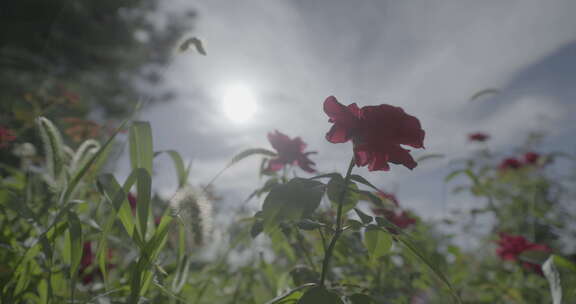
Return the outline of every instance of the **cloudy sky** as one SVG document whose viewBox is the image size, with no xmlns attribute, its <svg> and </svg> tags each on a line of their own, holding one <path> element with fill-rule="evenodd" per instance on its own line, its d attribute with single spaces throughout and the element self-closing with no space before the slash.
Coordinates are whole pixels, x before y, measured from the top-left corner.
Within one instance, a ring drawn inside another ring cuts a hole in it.
<svg viewBox="0 0 576 304">
<path fill-rule="evenodd" d="M 351 156 L 351 144 L 330 144 L 323 137 L 330 127 L 321 105 L 327 96 L 334 95 L 344 104 L 355 102 L 362 106 L 386 103 L 402 107 L 406 112 L 419 118 L 426 133 L 425 150 L 413 154 L 443 153 L 446 158 L 423 163 L 412 171 L 395 165 L 390 172 L 356 171 L 384 189 L 397 193 L 402 203 L 425 216 L 441 216 L 449 203 L 443 178 L 449 171 L 447 164 L 472 152 L 477 146 L 467 143 L 466 134 L 481 130 L 492 135 L 490 146 L 505 154 L 511 146 L 522 144 L 530 131 L 543 130 L 549 134 L 542 151 L 560 148 L 573 152 L 576 147 L 573 137 L 576 114 L 576 18 L 576 0 L 490 0 L 480 1 L 378 0 L 370 1 L 324 0 L 278 0 L 208 1 L 173 0 L 164 2 L 167 11 L 190 7 L 198 12 L 194 33 L 189 34 L 203 40 L 209 56 L 201 56 L 192 51 L 178 55 L 165 74 L 167 85 L 177 92 L 176 102 L 156 106 L 143 113 L 141 118 L 152 122 L 156 149 L 177 149 L 192 164 L 192 182 L 206 182 L 219 171 L 234 154 L 246 148 L 270 147 L 265 134 L 276 129 L 290 136 L 301 136 L 310 149 L 320 152 L 312 157 L 321 171 L 344 171 Z M 261 183 L 256 176 L 260 159 L 256 157 L 230 169 L 218 181 L 218 189 L 233 204 L 241 200 Z M 257 105 L 252 116 L 242 114 L 249 105 L 242 104 L 235 117 L 229 118 L 230 105 L 224 106 L 227 93 L 239 87 L 252 96 Z M 162 159 L 158 187 L 169 191 L 175 182 L 168 159 Z M 486 88 L 498 88 L 502 93 L 469 101 L 473 94 Z"/>
</svg>

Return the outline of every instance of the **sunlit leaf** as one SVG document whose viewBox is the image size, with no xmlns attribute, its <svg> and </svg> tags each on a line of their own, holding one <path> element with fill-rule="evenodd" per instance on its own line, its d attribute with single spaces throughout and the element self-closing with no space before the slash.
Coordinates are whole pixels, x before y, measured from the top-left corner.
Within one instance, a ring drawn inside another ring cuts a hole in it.
<svg viewBox="0 0 576 304">
<path fill-rule="evenodd" d="M 308 289 L 311 287 L 316 286 L 316 284 L 308 283 L 310 284 L 306 284 L 297 287 L 288 291 L 281 295 L 265 303 L 268 304 L 275 304 L 286 303 L 283 301 L 289 298 L 290 298 L 295 294 Z"/>
<path fill-rule="evenodd" d="M 132 169 L 142 168 L 146 170 L 150 176 L 152 175 L 153 157 L 154 156 L 153 149 L 153 144 L 152 133 L 150 125 L 148 122 L 136 121 L 131 124 L 129 135 L 130 161 L 131 161 Z"/>
<path fill-rule="evenodd" d="M 186 166 L 181 156 L 177 151 L 173 150 L 169 150 L 165 151 L 159 151 L 154 153 L 154 157 L 162 153 L 167 153 L 171 158 L 174 164 L 174 166 L 177 172 L 178 181 L 179 187 L 183 187 L 187 182 L 188 177 L 189 173 L 189 167 Z"/>
<path fill-rule="evenodd" d="M 383 256 L 388 253 L 392 245 L 392 238 L 390 234 L 380 229 L 375 225 L 367 225 L 364 235 L 364 242 L 365 246 L 368 251 L 370 258 L 371 263 L 376 262 L 378 258 Z"/>
</svg>

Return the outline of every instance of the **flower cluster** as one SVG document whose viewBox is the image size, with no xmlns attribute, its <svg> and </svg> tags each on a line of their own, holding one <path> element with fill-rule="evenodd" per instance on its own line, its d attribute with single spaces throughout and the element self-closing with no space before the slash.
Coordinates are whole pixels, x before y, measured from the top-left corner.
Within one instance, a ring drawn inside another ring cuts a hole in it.
<svg viewBox="0 0 576 304">
<path fill-rule="evenodd" d="M 399 228 L 402 229 L 408 228 L 416 223 L 416 219 L 410 215 L 407 211 L 401 210 L 397 199 L 394 194 L 385 192 L 380 190 L 376 194 L 377 196 L 390 202 L 395 207 L 391 208 L 381 208 L 383 207 L 372 208 L 373 213 L 378 216 L 382 216 Z"/>
<path fill-rule="evenodd" d="M 518 169 L 527 166 L 533 166 L 538 165 L 540 158 L 541 160 L 541 155 L 537 153 L 533 152 L 527 152 L 521 158 L 509 157 L 502 160 L 498 167 L 501 170 Z"/>
<path fill-rule="evenodd" d="M 356 166 L 367 166 L 370 171 L 380 170 L 389 171 L 389 163 L 401 164 L 410 169 L 418 165 L 407 149 L 403 149 L 402 144 L 416 148 L 424 148 L 423 142 L 425 134 L 421 127 L 418 119 L 404 112 L 402 108 L 384 104 L 376 106 L 367 106 L 360 108 L 354 103 L 347 106 L 340 104 L 334 96 L 329 96 L 324 103 L 324 111 L 333 125 L 326 135 L 326 139 L 332 143 L 344 143 L 352 139 Z"/>
<path fill-rule="evenodd" d="M 477 133 L 472 133 L 468 134 L 468 137 L 469 141 L 483 142 L 487 141 L 490 137 L 488 134 L 480 132 L 475 132 Z"/>
<path fill-rule="evenodd" d="M 535 251 L 550 252 L 551 250 L 548 246 L 540 244 L 532 243 L 525 239 L 523 236 L 511 235 L 504 233 L 500 233 L 500 238 L 497 242 L 499 246 L 496 252 L 499 257 L 504 260 L 509 261 L 519 261 L 519 257 L 523 252 L 530 251 Z M 541 266 L 537 264 L 524 261 L 521 261 L 524 268 L 534 271 L 541 274 Z"/>
<path fill-rule="evenodd" d="M 304 152 L 306 145 L 299 136 L 292 139 L 286 135 L 276 130 L 274 133 L 268 133 L 268 139 L 273 148 L 277 151 L 277 157 L 270 160 L 268 163 L 267 171 L 275 172 L 280 170 L 286 165 L 298 165 L 303 170 L 310 173 L 314 173 L 316 170 L 312 167 L 316 164 L 307 157 L 311 154 L 315 154 L 317 152 Z"/>
<path fill-rule="evenodd" d="M 101 273 L 95 264 L 95 259 L 96 257 L 92 250 L 92 242 L 83 242 L 83 254 L 80 261 L 79 270 L 79 275 L 82 282 L 85 285 L 92 283 L 97 276 L 101 276 Z M 108 260 L 112 258 L 112 251 L 108 249 L 107 256 Z M 107 268 L 113 268 L 114 264 L 110 263 L 106 263 Z"/>
<path fill-rule="evenodd" d="M 16 138 L 13 134 L 12 130 L 9 129 L 2 126 L 0 126 L 0 149 L 5 147 L 9 145 L 8 144 L 15 140 Z"/>
</svg>

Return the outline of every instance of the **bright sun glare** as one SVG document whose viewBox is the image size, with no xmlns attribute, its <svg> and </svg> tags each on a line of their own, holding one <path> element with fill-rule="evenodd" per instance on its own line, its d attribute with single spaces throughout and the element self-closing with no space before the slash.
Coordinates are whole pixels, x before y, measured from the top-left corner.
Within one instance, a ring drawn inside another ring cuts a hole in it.
<svg viewBox="0 0 576 304">
<path fill-rule="evenodd" d="M 223 110 L 226 116 L 231 120 L 238 123 L 243 123 L 252 119 L 257 109 L 256 98 L 252 89 L 248 86 L 240 84 L 236 84 L 225 87 L 223 91 L 222 102 L 223 100 Z"/>
</svg>

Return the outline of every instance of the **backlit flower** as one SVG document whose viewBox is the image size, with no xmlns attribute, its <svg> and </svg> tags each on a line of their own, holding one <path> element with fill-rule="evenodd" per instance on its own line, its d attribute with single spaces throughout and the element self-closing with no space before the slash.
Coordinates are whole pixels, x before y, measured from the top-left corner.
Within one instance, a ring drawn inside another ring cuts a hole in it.
<svg viewBox="0 0 576 304">
<path fill-rule="evenodd" d="M 392 203 L 397 207 L 399 207 L 399 204 L 397 199 L 395 195 L 394 194 L 385 192 L 381 190 L 380 189 L 377 193 L 376 191 L 376 195 L 383 199 L 384 199 Z"/>
<path fill-rule="evenodd" d="M 522 167 L 522 162 L 515 158 L 510 157 L 503 160 L 500 164 L 498 168 L 501 170 L 516 169 L 518 169 Z"/>
<path fill-rule="evenodd" d="M 402 229 L 408 228 L 410 226 L 416 223 L 416 219 L 411 216 L 408 212 L 404 211 L 399 212 L 387 209 L 382 208 L 372 209 L 372 210 L 375 215 L 380 215 L 384 217 L 398 227 Z"/>
<path fill-rule="evenodd" d="M 472 133 L 468 135 L 469 142 L 470 141 L 472 141 L 483 142 L 489 139 L 490 136 L 488 134 L 480 132 L 475 132 L 477 133 Z"/>
<path fill-rule="evenodd" d="M 324 111 L 329 117 L 329 122 L 334 124 L 326 135 L 326 139 L 332 143 L 343 143 L 349 140 L 353 141 L 355 160 L 357 166 L 367 166 L 370 171 L 380 170 L 389 171 L 389 163 L 401 164 L 412 170 L 417 165 L 407 149 L 403 149 L 402 144 L 416 148 L 423 148 L 423 142 L 425 133 L 421 128 L 419 120 L 411 115 L 406 114 L 402 108 L 384 104 L 376 106 L 367 106 L 360 108 L 354 103 L 346 107 L 338 102 L 334 96 L 329 96 L 324 103 Z"/>
<path fill-rule="evenodd" d="M 533 152 L 528 152 L 524 154 L 523 159 L 524 157 L 524 162 L 528 164 L 533 165 L 537 164 L 540 158 L 540 154 Z"/>
<path fill-rule="evenodd" d="M 500 238 L 497 242 L 499 246 L 496 252 L 499 257 L 504 260 L 509 261 L 519 261 L 519 257 L 523 252 L 528 251 L 537 251 L 550 252 L 551 250 L 548 246 L 540 244 L 532 243 L 527 240 L 522 236 L 511 235 L 504 233 L 500 233 Z M 541 274 L 541 269 L 540 265 L 528 262 L 522 261 L 522 265 L 527 269 L 535 271 Z"/>
<path fill-rule="evenodd" d="M 308 155 L 316 153 L 317 152 L 304 152 L 306 145 L 299 136 L 292 139 L 286 135 L 276 130 L 275 133 L 268 133 L 268 139 L 272 146 L 277 152 L 277 157 L 269 160 L 267 169 L 269 171 L 277 171 L 281 169 L 286 165 L 298 165 L 303 170 L 310 173 L 315 172 L 315 169 L 311 167 L 316 164 L 308 158 Z"/>
</svg>

